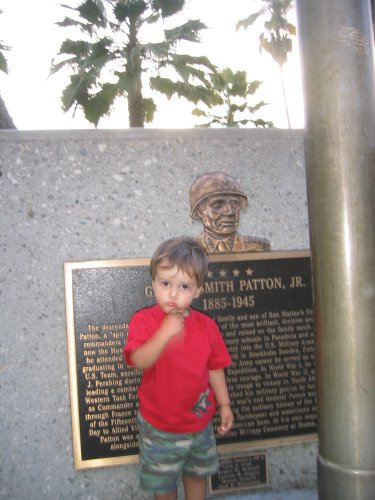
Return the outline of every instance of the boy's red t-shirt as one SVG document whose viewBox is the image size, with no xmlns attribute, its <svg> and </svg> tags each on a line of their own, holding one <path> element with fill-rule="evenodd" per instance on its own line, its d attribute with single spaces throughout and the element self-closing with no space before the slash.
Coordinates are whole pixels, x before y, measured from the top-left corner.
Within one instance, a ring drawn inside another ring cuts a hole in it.
<svg viewBox="0 0 375 500">
<path fill-rule="evenodd" d="M 143 370 L 143 376 L 138 392 L 140 404 L 140 411 L 143 417 L 156 428 L 169 432 L 180 433 L 196 432 L 205 428 L 216 412 L 216 403 L 212 389 L 209 385 L 208 376 L 209 370 L 223 369 L 231 364 L 231 358 L 228 352 L 216 322 L 208 316 L 196 310 L 191 310 L 190 314 L 185 320 L 185 327 L 183 331 L 171 339 L 158 359 L 152 367 Z M 131 353 L 150 338 L 158 329 L 165 314 L 157 304 L 137 311 L 132 317 L 129 325 L 128 336 L 123 352 L 127 364 L 131 366 Z"/>
</svg>

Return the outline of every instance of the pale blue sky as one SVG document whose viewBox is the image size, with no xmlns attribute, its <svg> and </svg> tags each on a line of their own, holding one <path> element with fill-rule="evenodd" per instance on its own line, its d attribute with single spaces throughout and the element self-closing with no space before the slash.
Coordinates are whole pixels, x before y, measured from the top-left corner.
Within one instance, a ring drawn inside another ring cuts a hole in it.
<svg viewBox="0 0 375 500">
<path fill-rule="evenodd" d="M 53 25 L 64 17 L 65 11 L 60 7 L 60 3 L 76 5 L 77 0 L 67 0 L 59 2 L 52 0 L 0 0 L 0 9 L 4 12 L 0 17 L 0 40 L 13 48 L 7 55 L 9 67 L 9 76 L 0 74 L 0 92 L 18 129 L 72 129 L 93 127 L 79 113 L 73 118 L 71 112 L 63 113 L 60 106 L 61 90 L 68 84 L 67 73 L 49 77 L 50 62 L 56 54 L 62 41 L 68 36 L 67 32 Z M 209 28 L 204 33 L 199 51 L 210 57 L 213 62 L 221 68 L 228 66 L 235 70 L 247 70 L 249 80 L 260 80 L 264 82 L 255 96 L 271 104 L 261 111 L 262 119 L 271 120 L 279 127 L 286 127 L 278 68 L 268 54 L 260 55 L 258 48 L 258 32 L 251 30 L 235 32 L 235 25 L 238 20 L 244 18 L 255 10 L 255 3 L 248 0 L 233 0 L 229 10 L 227 0 L 188 0 L 184 14 L 185 18 L 200 18 Z M 303 128 L 303 105 L 298 47 L 298 42 L 295 38 L 293 42 L 295 48 L 285 68 L 290 115 L 292 128 Z M 193 106 L 182 100 L 169 101 L 161 98 L 158 105 L 162 111 L 157 116 L 151 128 L 189 128 L 194 126 L 195 121 L 190 112 Z M 99 123 L 99 128 L 127 128 L 127 110 L 125 102 L 117 105 L 112 117 L 104 119 Z M 295 16 L 293 12 L 290 17 L 291 21 L 296 24 Z"/>
</svg>

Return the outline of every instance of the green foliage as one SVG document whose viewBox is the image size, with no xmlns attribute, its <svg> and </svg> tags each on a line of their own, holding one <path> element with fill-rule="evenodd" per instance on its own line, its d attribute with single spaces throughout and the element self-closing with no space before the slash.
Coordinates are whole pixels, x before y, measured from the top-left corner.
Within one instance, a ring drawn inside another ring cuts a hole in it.
<svg viewBox="0 0 375 500">
<path fill-rule="evenodd" d="M 152 98 L 146 98 L 148 99 L 143 99 L 143 109 L 146 123 L 150 123 L 153 121 L 155 112 L 157 108 L 155 103 Z"/>
<path fill-rule="evenodd" d="M 127 97 L 130 126 L 143 126 L 145 122 L 152 120 L 156 111 L 156 105 L 152 99 L 143 97 L 143 87 L 160 92 L 170 98 L 173 94 L 185 98 L 195 103 L 201 101 L 207 104 L 216 99 L 212 94 L 210 75 L 214 72 L 215 68 L 206 57 L 196 57 L 178 53 L 179 42 L 199 42 L 199 33 L 205 26 L 200 20 L 190 20 L 183 24 L 171 29 L 163 29 L 163 38 L 152 42 L 146 41 L 150 25 L 160 22 L 164 19 L 180 12 L 185 4 L 185 0 L 85 0 L 76 7 L 65 6 L 73 15 L 56 24 L 62 28 L 68 27 L 77 29 L 82 36 L 74 40 L 68 39 L 63 42 L 59 52 L 52 64 L 51 74 L 67 67 L 71 73 L 70 82 L 62 93 L 63 110 L 67 111 L 71 108 L 81 108 L 89 121 L 97 126 L 101 117 L 110 113 L 119 97 Z M 166 77 L 166 69 L 173 71 L 175 81 Z"/>
<path fill-rule="evenodd" d="M 98 123 L 101 117 L 109 114 L 115 98 L 117 93 L 116 85 L 105 83 L 98 92 L 93 95 L 89 96 L 89 101 L 91 105 L 85 107 L 85 115 L 86 119 L 97 126 Z"/>
<path fill-rule="evenodd" d="M 8 74 L 8 65 L 7 60 L 3 52 L 5 50 L 7 50 L 7 47 L 0 43 L 0 71 L 2 71 L 7 74 Z"/>
<path fill-rule="evenodd" d="M 6 45 L 0 40 L 0 71 L 2 71 L 7 74 L 8 74 L 8 65 L 7 60 L 4 53 L 10 49 L 10 47 Z M 0 10 L 0 14 L 4 13 L 2 12 L 4 11 Z"/>
<path fill-rule="evenodd" d="M 214 92 L 212 88 L 208 88 L 202 85 L 192 85 L 186 82 L 180 82 L 182 81 L 175 82 L 168 78 L 158 77 L 150 77 L 150 87 L 165 95 L 169 100 L 175 95 L 185 98 L 191 102 L 196 103 L 201 102 L 210 107 L 220 103 L 220 97 Z"/>
<path fill-rule="evenodd" d="M 115 15 L 118 22 L 121 23 L 125 21 L 129 21 L 133 19 L 139 18 L 147 9 L 147 2 L 142 0 L 125 0 L 114 2 L 115 4 L 113 11 Z"/>
<path fill-rule="evenodd" d="M 152 6 L 155 11 L 161 11 L 163 17 L 165 18 L 173 15 L 181 11 L 183 8 L 185 4 L 185 0 L 155 0 L 152 2 Z"/>
<path fill-rule="evenodd" d="M 97 27 L 104 27 L 106 24 L 106 20 L 103 2 L 99 0 L 87 0 L 79 5 L 77 9 L 79 13 L 80 17 L 89 23 Z"/>
<path fill-rule="evenodd" d="M 258 19 L 268 14 L 270 17 L 264 23 L 265 32 L 261 33 L 260 38 L 260 51 L 264 50 L 269 53 L 279 65 L 283 65 L 287 60 L 288 53 L 292 51 L 292 41 L 290 37 L 296 35 L 296 27 L 287 21 L 286 16 L 293 4 L 293 0 L 260 0 L 263 5 L 261 9 L 242 20 L 237 22 L 236 29 L 242 28 L 246 29 L 253 25 Z"/>
<path fill-rule="evenodd" d="M 286 17 L 293 4 L 293 0 L 259 0 L 262 4 L 262 8 L 244 19 L 239 21 L 236 26 L 237 30 L 241 28 L 247 29 L 251 26 L 260 18 L 269 15 L 269 19 L 264 22 L 264 27 L 265 31 L 259 35 L 260 44 L 259 47 L 261 52 L 264 50 L 270 54 L 275 62 L 279 65 L 281 76 L 281 81 L 284 99 L 285 112 L 289 128 L 290 128 L 290 122 L 288 108 L 286 100 L 286 96 L 285 85 L 283 75 L 283 66 L 287 61 L 288 55 L 292 50 L 292 41 L 291 36 L 296 36 L 296 30 L 295 26 L 288 22 Z"/>
<path fill-rule="evenodd" d="M 17 129 L 7 109 L 6 105 L 0 94 L 0 129 Z M 6 74 L 8 74 L 8 63 L 6 58 L 4 52 L 10 50 L 10 47 L 6 45 L 0 40 L 0 70 Z M 0 9 L 0 14 L 4 13 Z"/>
<path fill-rule="evenodd" d="M 260 118 L 254 118 L 253 115 L 267 103 L 260 101 L 252 105 L 250 101 L 258 89 L 262 82 L 255 80 L 251 82 L 247 81 L 246 71 L 240 71 L 234 72 L 229 68 L 225 68 L 221 72 L 217 72 L 211 76 L 212 88 L 212 101 L 208 104 L 206 109 L 195 108 L 192 112 L 194 116 L 209 120 L 198 126 L 205 127 L 217 126 L 226 127 L 238 127 L 245 126 L 251 123 L 257 127 L 273 127 L 273 123 L 269 121 L 265 121 Z M 216 104 L 216 108 L 210 110 L 210 107 Z"/>
<path fill-rule="evenodd" d="M 262 34 L 260 36 L 260 48 L 264 50 L 270 54 L 276 63 L 277 63 L 281 66 L 287 62 L 287 57 L 288 53 L 292 51 L 292 40 L 286 35 L 280 35 L 278 39 L 273 32 L 268 38 Z"/>
<path fill-rule="evenodd" d="M 207 27 L 199 20 L 189 20 L 184 24 L 173 29 L 165 30 L 165 37 L 166 41 L 172 44 L 175 44 L 180 41 L 184 40 L 192 42 L 199 42 L 199 32 Z"/>
</svg>

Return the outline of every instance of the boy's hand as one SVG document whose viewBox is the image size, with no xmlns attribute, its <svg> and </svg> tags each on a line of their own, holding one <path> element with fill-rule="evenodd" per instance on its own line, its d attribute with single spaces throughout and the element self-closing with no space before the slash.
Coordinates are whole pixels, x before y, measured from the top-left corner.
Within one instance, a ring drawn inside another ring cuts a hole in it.
<svg viewBox="0 0 375 500">
<path fill-rule="evenodd" d="M 178 315 L 173 313 L 168 313 L 165 317 L 162 322 L 159 329 L 163 331 L 166 336 L 171 337 L 179 333 L 183 330 L 184 326 L 184 319 L 185 319 L 182 315 Z"/>
<path fill-rule="evenodd" d="M 230 431 L 233 426 L 234 421 L 234 417 L 231 408 L 232 407 L 228 404 L 229 405 L 224 405 L 220 406 L 219 411 L 221 421 L 220 425 L 218 429 L 219 435 L 223 435 Z"/>
<path fill-rule="evenodd" d="M 132 353 L 131 357 L 134 368 L 145 369 L 151 367 L 156 361 L 167 344 L 173 339 L 178 339 L 178 334 L 183 332 L 184 328 L 184 317 L 173 313 L 168 313 L 161 323 L 159 329 L 145 342 Z"/>
<path fill-rule="evenodd" d="M 171 311 L 171 312 L 178 315 L 183 317 L 186 318 L 190 315 L 190 309 L 188 308 L 182 309 L 178 309 L 176 308 Z"/>
</svg>

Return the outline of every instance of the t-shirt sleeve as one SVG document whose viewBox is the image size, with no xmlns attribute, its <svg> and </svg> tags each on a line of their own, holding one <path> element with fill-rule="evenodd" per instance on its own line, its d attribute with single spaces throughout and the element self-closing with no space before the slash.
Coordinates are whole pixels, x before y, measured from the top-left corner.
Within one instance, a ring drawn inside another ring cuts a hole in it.
<svg viewBox="0 0 375 500">
<path fill-rule="evenodd" d="M 132 317 L 129 323 L 128 334 L 127 339 L 125 345 L 123 349 L 123 356 L 126 362 L 129 366 L 133 366 L 131 355 L 137 348 L 148 340 L 149 336 L 145 322 L 143 316 L 140 312 L 136 312 Z"/>
<path fill-rule="evenodd" d="M 208 369 L 211 370 L 223 369 L 231 365 L 232 361 L 231 357 L 226 346 L 223 338 L 219 328 L 217 324 L 214 320 L 209 320 L 209 329 L 211 340 L 211 354 L 208 363 Z"/>
</svg>

